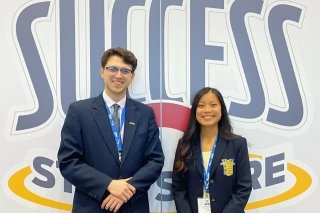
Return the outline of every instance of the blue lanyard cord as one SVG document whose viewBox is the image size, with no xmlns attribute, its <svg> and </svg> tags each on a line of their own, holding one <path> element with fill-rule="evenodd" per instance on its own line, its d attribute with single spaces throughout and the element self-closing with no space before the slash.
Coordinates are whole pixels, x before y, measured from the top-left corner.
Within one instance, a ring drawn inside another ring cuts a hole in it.
<svg viewBox="0 0 320 213">
<path fill-rule="evenodd" d="M 204 184 L 205 192 L 209 193 L 209 179 L 211 168 L 212 163 L 215 152 L 217 140 L 217 135 L 214 140 L 214 144 L 212 148 L 209 160 L 207 169 L 205 169 L 203 157 L 203 154 L 202 157 L 202 161 L 204 169 Z"/>
<path fill-rule="evenodd" d="M 115 125 L 114 120 L 113 122 L 112 116 L 108 107 L 106 107 L 107 109 L 107 113 L 110 123 L 114 137 L 116 143 L 119 156 L 119 160 L 121 161 L 122 143 L 121 135 L 120 133 L 125 121 L 125 114 L 126 108 L 124 107 L 121 114 L 120 127 L 120 129 L 118 130 Z"/>
</svg>

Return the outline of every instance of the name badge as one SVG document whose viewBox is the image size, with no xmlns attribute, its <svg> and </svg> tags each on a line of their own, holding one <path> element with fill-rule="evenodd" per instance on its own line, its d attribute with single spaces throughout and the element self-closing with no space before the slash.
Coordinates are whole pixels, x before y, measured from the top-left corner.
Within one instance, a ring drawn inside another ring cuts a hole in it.
<svg viewBox="0 0 320 213">
<path fill-rule="evenodd" d="M 208 198 L 198 198 L 198 213 L 213 213 L 211 212 L 210 199 Z"/>
</svg>

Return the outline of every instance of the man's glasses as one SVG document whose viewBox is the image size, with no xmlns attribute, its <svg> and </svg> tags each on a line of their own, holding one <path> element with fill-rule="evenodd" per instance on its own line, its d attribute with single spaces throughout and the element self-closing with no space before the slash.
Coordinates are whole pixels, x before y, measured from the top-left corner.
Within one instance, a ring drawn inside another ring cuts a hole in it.
<svg viewBox="0 0 320 213">
<path fill-rule="evenodd" d="M 128 75 L 133 72 L 132 70 L 125 68 L 121 68 L 114 66 L 107 66 L 109 67 L 105 67 L 105 69 L 112 73 L 117 73 L 120 69 L 121 74 L 126 75 Z"/>
</svg>

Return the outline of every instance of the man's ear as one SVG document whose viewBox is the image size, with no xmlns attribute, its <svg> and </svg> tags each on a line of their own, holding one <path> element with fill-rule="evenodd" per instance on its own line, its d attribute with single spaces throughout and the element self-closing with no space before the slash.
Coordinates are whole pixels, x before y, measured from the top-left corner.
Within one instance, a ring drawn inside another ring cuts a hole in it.
<svg viewBox="0 0 320 213">
<path fill-rule="evenodd" d="M 100 76 L 103 77 L 103 74 L 104 70 L 101 66 L 100 71 Z"/>
</svg>

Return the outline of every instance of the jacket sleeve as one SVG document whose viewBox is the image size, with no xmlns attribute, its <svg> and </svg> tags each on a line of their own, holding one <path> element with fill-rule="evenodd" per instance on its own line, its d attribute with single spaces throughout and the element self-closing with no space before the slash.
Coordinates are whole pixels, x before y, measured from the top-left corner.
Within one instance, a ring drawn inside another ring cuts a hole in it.
<svg viewBox="0 0 320 213">
<path fill-rule="evenodd" d="M 177 213 L 192 213 L 192 212 L 187 196 L 187 191 L 186 180 L 185 176 L 183 172 L 177 172 L 173 171 L 172 180 L 172 189 L 175 203 L 176 207 Z M 177 156 L 180 148 L 179 144 L 176 153 L 174 163 L 176 162 L 178 156 Z"/>
<path fill-rule="evenodd" d="M 237 177 L 235 189 L 232 195 L 232 198 L 224 208 L 222 212 L 223 213 L 241 213 L 243 212 L 249 198 L 250 194 L 252 190 L 252 184 L 250 166 L 249 158 L 248 153 L 247 142 L 245 138 L 242 138 L 242 141 L 236 141 L 240 143 L 240 147 L 237 154 L 237 166 L 236 170 L 237 172 Z"/>
<path fill-rule="evenodd" d="M 61 141 L 60 146 L 58 152 L 58 156 L 59 168 L 62 176 L 72 184 L 78 189 L 97 200 L 100 201 L 104 198 L 106 191 L 106 186 L 110 183 L 112 179 L 107 175 L 100 171 L 92 167 L 83 161 L 84 157 L 84 151 L 81 125 L 79 116 L 80 112 L 78 105 L 74 104 L 71 104 L 68 110 L 61 132 Z"/>
<path fill-rule="evenodd" d="M 164 163 L 164 155 L 162 150 L 161 143 L 159 137 L 159 129 L 157 125 L 155 120 L 155 116 L 153 110 L 150 111 L 148 122 L 148 132 L 147 143 L 146 147 L 144 151 L 145 163 L 133 176 L 128 182 L 134 186 L 138 190 L 136 191 L 147 192 L 150 187 L 159 177 L 161 173 Z"/>
</svg>

